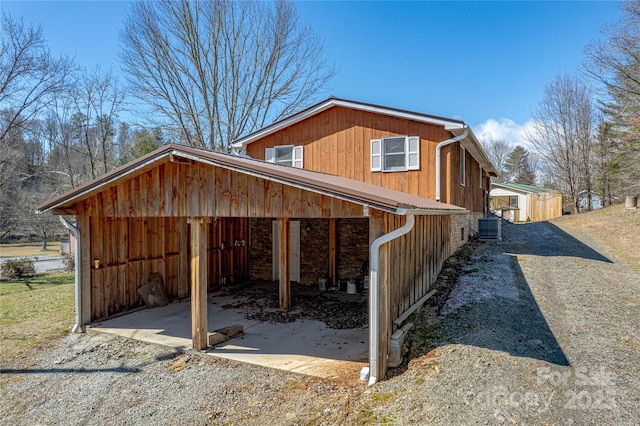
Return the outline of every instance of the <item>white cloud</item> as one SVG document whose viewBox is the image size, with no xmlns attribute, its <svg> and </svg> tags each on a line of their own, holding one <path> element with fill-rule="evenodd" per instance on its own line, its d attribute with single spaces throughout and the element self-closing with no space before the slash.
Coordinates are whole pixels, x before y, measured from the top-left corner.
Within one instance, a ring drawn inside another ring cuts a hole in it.
<svg viewBox="0 0 640 426">
<path fill-rule="evenodd" d="M 477 138 L 481 140 L 490 138 L 497 139 L 502 139 L 512 146 L 521 145 L 529 149 L 531 145 L 525 138 L 527 131 L 531 132 L 533 128 L 533 120 L 528 121 L 522 125 L 515 123 L 514 121 L 507 118 L 502 118 L 498 120 L 490 118 L 485 122 L 475 126 L 472 129 Z"/>
</svg>

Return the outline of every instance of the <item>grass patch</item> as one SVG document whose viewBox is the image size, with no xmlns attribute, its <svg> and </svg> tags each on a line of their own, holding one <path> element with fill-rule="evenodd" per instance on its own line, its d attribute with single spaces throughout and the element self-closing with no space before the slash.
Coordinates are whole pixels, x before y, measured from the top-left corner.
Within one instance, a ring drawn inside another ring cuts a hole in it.
<svg viewBox="0 0 640 426">
<path fill-rule="evenodd" d="M 15 257 L 33 257 L 38 256 L 59 255 L 60 247 L 60 242 L 51 242 L 47 244 L 47 250 L 42 251 L 42 242 L 38 243 L 24 243 L 0 244 L 0 258 Z"/>
<path fill-rule="evenodd" d="M 6 361 L 17 356 L 26 351 L 32 349 L 56 336 L 70 332 L 74 317 L 74 273 L 65 273 L 63 274 L 46 274 L 27 279 L 13 280 L 7 280 L 0 282 L 0 362 Z"/>
</svg>

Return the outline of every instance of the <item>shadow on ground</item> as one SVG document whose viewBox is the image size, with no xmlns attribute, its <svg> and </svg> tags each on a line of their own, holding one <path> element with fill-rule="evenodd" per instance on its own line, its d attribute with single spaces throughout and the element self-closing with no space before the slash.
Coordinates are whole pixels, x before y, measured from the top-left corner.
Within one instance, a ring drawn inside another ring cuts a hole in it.
<svg viewBox="0 0 640 426">
<path fill-rule="evenodd" d="M 139 373 L 141 370 L 137 368 L 127 368 L 121 367 L 119 368 L 98 368 L 94 369 L 78 368 L 48 368 L 44 369 L 40 368 L 26 369 L 0 369 L 0 374 L 25 374 L 62 373 L 72 373 L 76 374 L 91 373 L 120 373 L 124 374 Z"/>
<path fill-rule="evenodd" d="M 474 255 L 481 256 L 488 255 L 487 259 L 497 256 L 507 256 L 513 277 L 513 284 L 517 290 L 517 298 L 498 297 L 494 298 L 490 296 L 479 302 L 469 304 L 442 318 L 442 334 L 445 341 L 469 345 L 506 352 L 514 356 L 532 358 L 563 366 L 569 366 L 567 357 L 560 346 L 542 312 L 532 292 L 518 261 L 518 255 L 575 257 L 611 263 L 606 257 L 571 236 L 554 225 L 547 222 L 519 225 L 503 224 L 503 241 L 499 243 L 485 243 L 479 246 Z"/>
<path fill-rule="evenodd" d="M 612 261 L 587 245 L 578 240 L 555 225 L 549 222 L 541 222 L 521 224 L 514 225 L 508 222 L 503 222 L 503 244 L 506 253 L 542 256 L 553 256 L 574 257 L 610 263 L 614 263 Z"/>
</svg>

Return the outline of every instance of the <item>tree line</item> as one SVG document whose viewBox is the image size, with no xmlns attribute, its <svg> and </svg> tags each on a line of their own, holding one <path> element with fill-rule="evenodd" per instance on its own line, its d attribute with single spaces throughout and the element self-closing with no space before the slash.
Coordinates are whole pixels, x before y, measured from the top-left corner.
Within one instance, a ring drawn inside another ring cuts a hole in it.
<svg viewBox="0 0 640 426">
<path fill-rule="evenodd" d="M 185 2 L 161 0 L 132 2 L 120 36 L 121 54 L 117 65 L 126 79 L 120 82 L 111 70 L 81 69 L 70 56 L 52 55 L 41 28 L 3 12 L 1 18 L 0 63 L 0 242 L 25 234 L 38 234 L 46 241 L 49 234 L 60 231 L 60 222 L 50 215 L 36 215 L 34 209 L 37 204 L 101 175 L 170 141 L 196 147 L 228 152 L 230 141 L 284 116 L 315 100 L 336 70 L 324 58 L 324 47 L 307 25 L 300 21 L 293 3 L 285 1 L 263 2 L 254 1 L 240 2 L 209 1 Z"/>
<path fill-rule="evenodd" d="M 524 135 L 530 146 L 530 151 L 520 146 L 513 147 L 507 141 L 490 139 L 483 141 L 485 149 L 499 171 L 498 181 L 540 185 L 560 190 L 570 198 L 572 212 L 579 213 L 581 200 L 591 211 L 594 196 L 599 196 L 603 206 L 624 202 L 625 196 L 640 195 L 640 0 L 621 2 L 622 20 L 603 30 L 603 39 L 592 42 L 586 48 L 586 55 L 583 67 L 575 73 L 560 73 L 544 87 L 543 95 L 533 113 L 533 125 Z"/>
</svg>

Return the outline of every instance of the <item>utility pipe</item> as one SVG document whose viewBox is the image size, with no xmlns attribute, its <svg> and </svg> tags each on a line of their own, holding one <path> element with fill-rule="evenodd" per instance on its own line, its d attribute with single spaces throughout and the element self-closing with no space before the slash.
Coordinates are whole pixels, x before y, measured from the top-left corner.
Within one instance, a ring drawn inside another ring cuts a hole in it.
<svg viewBox="0 0 640 426">
<path fill-rule="evenodd" d="M 406 215 L 406 221 L 403 226 L 379 237 L 371 243 L 370 254 L 370 283 L 369 326 L 370 334 L 369 339 L 370 343 L 369 354 L 369 385 L 373 385 L 377 382 L 379 337 L 378 332 L 379 303 L 378 296 L 378 281 L 379 251 L 381 246 L 409 232 L 413 229 L 415 222 L 415 218 L 413 214 Z"/>
<path fill-rule="evenodd" d="M 440 159 L 440 154 L 441 148 L 447 145 L 460 141 L 468 136 L 468 126 L 464 125 L 464 132 L 460 135 L 446 140 L 439 143 L 436 147 L 436 156 L 435 160 L 436 164 L 436 201 L 440 201 L 440 188 L 441 184 L 440 173 L 441 166 Z"/>
<path fill-rule="evenodd" d="M 86 332 L 82 324 L 82 299 L 81 301 L 82 294 L 80 278 L 81 274 L 80 267 L 81 266 L 80 259 L 80 232 L 78 228 L 61 215 L 60 219 L 63 225 L 73 234 L 75 241 L 75 254 L 74 258 L 75 274 L 75 307 L 76 315 L 75 324 L 72 330 L 73 333 L 77 332 L 79 328 L 82 332 Z"/>
</svg>

